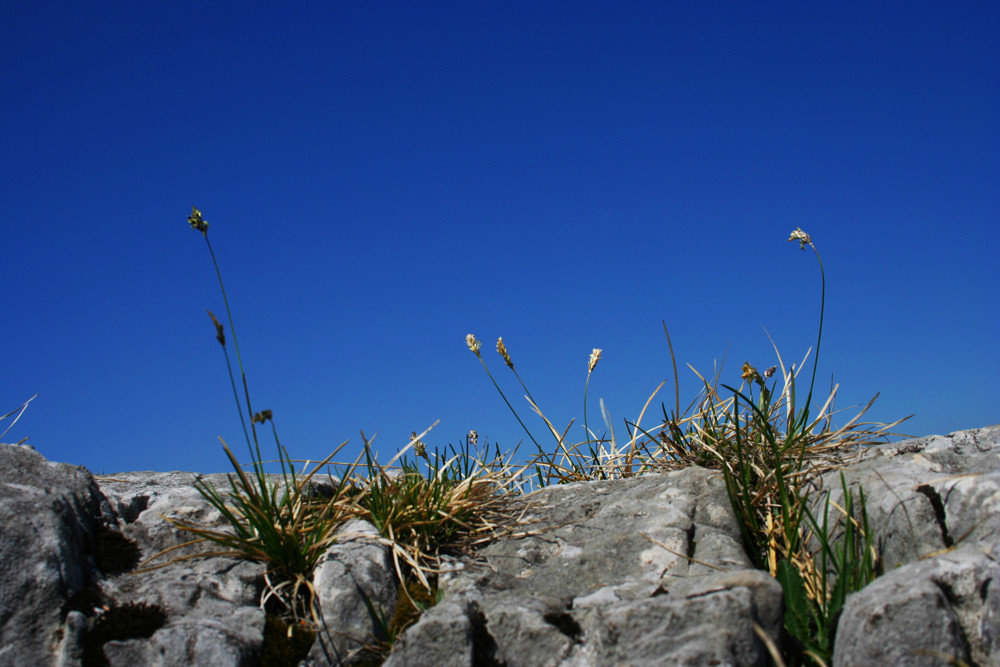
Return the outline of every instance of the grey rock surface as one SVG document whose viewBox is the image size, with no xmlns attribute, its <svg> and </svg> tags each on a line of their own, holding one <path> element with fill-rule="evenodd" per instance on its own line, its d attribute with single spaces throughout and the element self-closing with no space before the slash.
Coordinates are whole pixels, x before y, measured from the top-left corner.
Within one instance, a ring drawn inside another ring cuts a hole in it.
<svg viewBox="0 0 1000 667">
<path fill-rule="evenodd" d="M 833 663 L 839 667 L 891 664 L 938 665 L 951 658 L 978 665 L 1000 665 L 1000 441 L 1000 425 L 941 436 L 933 436 L 877 446 L 866 452 L 861 461 L 842 470 L 849 486 L 864 488 L 870 521 L 876 533 L 885 562 L 885 574 L 863 590 L 849 598 L 838 626 Z M 841 496 L 839 474 L 828 474 L 823 482 L 836 500 Z"/>
<path fill-rule="evenodd" d="M 397 639 L 386 663 L 392 667 L 655 665 L 770 665 L 763 635 L 781 645 L 783 608 L 782 588 L 767 573 L 751 570 L 720 474 L 705 469 L 691 468 L 667 474 L 548 487 L 523 499 L 520 530 L 474 553 L 445 559 L 438 581 L 442 599 Z M 27 447 L 0 446 L 0 667 L 82 667 L 104 607 L 161 610 L 164 618 L 147 636 L 108 640 L 99 648 L 111 667 L 257 666 L 263 651 L 265 616 L 260 607 L 264 565 L 220 556 L 188 559 L 137 575 L 107 556 L 107 535 L 128 537 L 143 559 L 190 539 L 162 517 L 222 527 L 220 515 L 194 490 L 192 473 L 125 473 L 94 478 L 86 469 L 52 462 Z M 1000 425 L 872 447 L 820 483 L 839 502 L 841 471 L 849 485 L 864 487 L 870 521 L 886 564 L 885 575 L 848 599 L 837 629 L 833 665 L 941 665 L 949 659 L 979 666 L 1000 665 Z M 301 667 L 324 667 L 367 659 L 361 644 L 380 637 L 376 616 L 391 617 L 399 593 L 389 551 L 367 523 L 344 525 L 340 541 L 326 554 L 313 579 L 328 628 Z M 189 544 L 170 555 L 193 555 L 206 547 Z M 225 474 L 207 477 L 219 488 L 227 487 Z"/>
<path fill-rule="evenodd" d="M 767 664 L 766 649 L 754 630 L 754 622 L 777 641 L 782 623 L 783 604 L 780 586 L 766 574 L 750 570 L 720 474 L 698 467 L 675 472 L 614 481 L 580 483 L 549 487 L 527 497 L 526 536 L 501 539 L 482 550 L 482 563 L 456 563 L 439 579 L 445 602 L 426 612 L 421 621 L 406 632 L 386 661 L 387 666 L 430 664 L 443 652 L 449 655 L 447 665 L 496 664 L 514 666 L 631 664 L 636 665 Z M 443 636 L 432 645 L 421 639 L 434 632 Z"/>
<path fill-rule="evenodd" d="M 341 538 L 326 553 L 315 570 L 313 582 L 328 629 L 314 645 L 306 663 L 310 667 L 325 667 L 363 658 L 365 646 L 375 641 L 386 640 L 379 625 L 380 620 L 388 621 L 393 616 L 399 592 L 398 583 L 388 545 L 378 543 L 378 530 L 366 521 L 354 520 L 346 523 L 340 531 Z"/>
<path fill-rule="evenodd" d="M 833 665 L 840 667 L 859 665 L 943 665 L 945 659 L 960 660 L 966 664 L 983 665 L 1000 665 L 1000 568 L 997 551 L 987 553 L 974 549 L 962 549 L 905 565 L 884 575 L 849 599 L 839 625 Z"/>
<path fill-rule="evenodd" d="M 931 436 L 872 447 L 865 451 L 858 462 L 823 477 L 822 484 L 837 500 L 840 496 L 840 471 L 850 486 L 864 488 L 869 518 L 876 525 L 887 571 L 946 549 L 967 544 L 996 542 L 1000 536 L 1000 432 L 1000 425 L 954 433 L 946 436 Z"/>
<path fill-rule="evenodd" d="M 159 552 L 191 540 L 191 535 L 178 530 L 162 518 L 169 517 L 197 525 L 221 526 L 222 518 L 218 511 L 207 503 L 193 485 L 199 477 L 222 491 L 229 490 L 226 474 L 197 475 L 187 472 L 142 472 L 122 473 L 97 477 L 97 483 L 117 517 L 122 533 L 140 545 L 143 559 L 149 558 Z M 204 549 L 204 546 L 191 546 L 171 552 L 171 557 L 195 553 Z"/>
<path fill-rule="evenodd" d="M 89 472 L 85 468 L 50 462 L 30 448 L 0 444 L 0 599 L 0 667 L 42 666 L 53 664 L 61 639 L 66 603 L 89 582 L 93 563 L 95 523 L 102 517 L 101 495 Z"/>
</svg>

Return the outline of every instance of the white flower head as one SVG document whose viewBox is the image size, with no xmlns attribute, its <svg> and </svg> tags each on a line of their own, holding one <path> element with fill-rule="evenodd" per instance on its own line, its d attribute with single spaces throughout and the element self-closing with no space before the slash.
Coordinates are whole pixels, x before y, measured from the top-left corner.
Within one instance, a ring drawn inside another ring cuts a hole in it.
<svg viewBox="0 0 1000 667">
<path fill-rule="evenodd" d="M 800 228 L 796 228 L 791 234 L 788 240 L 789 242 L 794 241 L 800 241 L 800 248 L 804 250 L 806 245 L 813 245 L 810 236 Z"/>
<path fill-rule="evenodd" d="M 481 343 L 472 333 L 468 333 L 466 337 L 466 341 L 467 345 L 472 352 L 478 356 L 480 355 Z"/>
</svg>

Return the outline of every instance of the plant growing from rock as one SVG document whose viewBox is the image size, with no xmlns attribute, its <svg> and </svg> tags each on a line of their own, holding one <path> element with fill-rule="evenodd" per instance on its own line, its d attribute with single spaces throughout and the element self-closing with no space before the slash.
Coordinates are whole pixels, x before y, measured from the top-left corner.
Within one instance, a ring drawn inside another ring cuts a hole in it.
<svg viewBox="0 0 1000 667">
<path fill-rule="evenodd" d="M 901 422 L 871 428 L 858 422 L 875 398 L 843 428 L 833 429 L 831 415 L 836 386 L 816 416 L 811 411 L 825 307 L 825 274 L 819 253 L 808 234 L 797 228 L 788 239 L 813 248 L 819 262 L 822 279 L 819 330 L 806 402 L 796 406 L 796 369 L 787 371 L 778 353 L 784 385 L 777 397 L 765 381 L 776 369 L 769 369 L 763 376 L 747 362 L 742 368 L 743 387 L 722 386 L 732 394 L 731 403 L 720 401 L 714 387 L 705 382 L 707 398 L 686 434 L 675 420 L 668 430 L 675 438 L 667 440 L 676 451 L 706 448 L 715 453 L 722 466 L 729 495 L 753 563 L 777 577 L 786 592 L 786 630 L 801 643 L 789 656 L 793 663 L 825 664 L 831 658 L 837 617 L 848 593 L 862 589 L 879 574 L 878 558 L 868 526 L 863 490 L 859 490 L 859 501 L 856 513 L 853 492 L 843 483 L 844 508 L 836 508 L 843 518 L 830 521 L 830 499 L 827 495 L 819 520 L 813 512 L 814 479 L 837 465 L 837 457 L 870 442 Z"/>
<path fill-rule="evenodd" d="M 292 460 L 278 438 L 270 409 L 253 413 L 246 377 L 220 269 L 207 234 L 208 224 L 194 206 L 188 220 L 192 228 L 202 233 L 210 252 L 220 285 L 235 349 L 242 389 L 242 401 L 226 344 L 225 327 L 208 311 L 224 354 L 251 461 L 248 473 L 224 441 L 223 448 L 234 469 L 228 476 L 229 488 L 224 491 L 201 479 L 196 482 L 196 489 L 224 518 L 226 529 L 201 526 L 170 518 L 171 523 L 196 536 L 195 542 L 208 541 L 221 549 L 185 557 L 228 556 L 251 559 L 266 564 L 266 588 L 262 605 L 276 602 L 294 622 L 308 622 L 318 626 L 321 618 L 311 581 L 312 573 L 320 558 L 336 539 L 335 532 L 344 519 L 349 488 L 347 476 L 342 476 L 328 499 L 313 494 L 312 481 L 317 472 L 332 459 L 345 443 L 310 470 L 297 474 Z M 280 476 L 266 473 L 257 427 L 270 421 L 277 449 Z"/>
<path fill-rule="evenodd" d="M 682 413 L 678 394 L 673 412 L 662 406 L 663 420 L 655 428 L 643 428 L 642 420 L 663 382 L 649 397 L 635 422 L 625 421 L 626 438 L 620 442 L 602 400 L 601 410 L 610 435 L 598 436 L 590 427 L 586 406 L 590 380 L 603 352 L 595 347 L 588 359 L 584 398 L 584 440 L 573 445 L 566 439 L 574 421 L 560 432 L 544 414 L 516 370 L 502 337 L 496 350 L 524 390 L 529 403 L 556 441 L 553 452 L 544 450 L 508 400 L 481 355 L 481 342 L 469 333 L 466 342 L 537 449 L 535 457 L 518 468 L 496 451 L 491 459 L 471 454 L 468 438 L 464 449 L 430 453 L 415 431 L 409 444 L 383 466 L 365 437 L 363 454 L 337 474 L 332 495 L 322 499 L 313 494 L 312 479 L 340 450 L 301 475 L 278 438 L 270 411 L 253 412 L 238 343 L 233 339 L 243 392 L 241 399 L 222 324 L 209 312 L 223 349 L 250 456 L 248 472 L 224 442 L 223 447 L 234 468 L 226 492 L 198 480 L 197 489 L 225 519 L 226 530 L 175 522 L 179 527 L 222 548 L 210 555 L 232 555 L 267 563 L 266 599 L 280 603 L 290 621 L 320 629 L 322 622 L 311 580 L 313 569 L 336 537 L 336 530 L 347 517 L 361 517 L 376 526 L 383 544 L 389 545 L 407 608 L 390 620 L 382 618 L 385 637 L 392 638 L 436 597 L 436 575 L 442 553 L 465 551 L 494 538 L 514 526 L 514 500 L 535 485 L 594 479 L 613 479 L 693 465 L 720 468 L 752 563 L 779 579 L 786 596 L 785 626 L 798 643 L 784 652 L 789 662 L 823 664 L 830 658 L 837 617 L 847 594 L 864 586 L 878 574 L 879 564 L 867 521 L 864 493 L 843 487 L 843 506 L 815 503 L 815 480 L 821 473 L 837 467 L 846 452 L 885 436 L 893 426 L 859 422 L 875 398 L 843 428 L 832 427 L 835 386 L 817 414 L 811 411 L 825 306 L 825 275 L 820 257 L 808 234 L 797 228 L 789 238 L 816 251 L 822 278 L 819 330 L 808 392 L 803 403 L 797 402 L 797 379 L 807 359 L 788 369 L 775 347 L 778 364 L 761 373 L 748 362 L 742 366 L 738 388 L 720 382 L 721 369 L 710 382 L 698 373 L 704 389 Z M 270 421 L 277 448 L 280 476 L 265 471 L 256 427 Z M 201 213 L 194 207 L 188 223 L 205 237 L 219 278 L 231 332 L 234 324 L 220 273 Z M 679 383 L 673 347 L 664 324 L 673 367 L 676 395 Z M 523 484 L 523 472 L 533 469 L 536 483 Z M 773 380 L 780 366 L 781 387 Z"/>
<path fill-rule="evenodd" d="M 515 484 L 526 468 L 514 469 L 510 464 L 510 456 L 504 457 L 496 447 L 490 458 L 488 444 L 482 454 L 471 450 L 469 437 L 460 448 L 451 447 L 449 453 L 430 451 L 421 439 L 426 433 L 413 432 L 409 443 L 386 464 L 380 464 L 369 439 L 364 439 L 364 462 L 353 484 L 356 491 L 351 510 L 357 516 L 373 524 L 380 533 L 382 543 L 389 547 L 400 590 L 395 613 L 383 615 L 365 595 L 365 603 L 379 630 L 380 638 L 366 641 L 366 650 L 370 655 L 386 657 L 396 639 L 408 626 L 416 622 L 424 610 L 436 603 L 439 594 L 437 577 L 443 555 L 468 554 L 477 547 L 511 532 L 516 523 L 515 506 L 510 500 L 518 494 Z"/>
<path fill-rule="evenodd" d="M 555 450 L 549 453 L 538 443 L 504 393 L 481 356 L 481 342 L 471 333 L 466 336 L 466 345 L 477 357 L 506 404 L 536 447 L 537 453 L 528 465 L 534 469 L 534 486 L 543 487 L 554 481 L 561 483 L 576 481 L 629 477 L 649 470 L 643 461 L 642 447 L 639 441 L 642 431 L 627 422 L 629 441 L 621 447 L 616 440 L 612 424 L 602 401 L 602 414 L 611 434 L 607 439 L 596 437 L 589 427 L 587 404 L 590 378 L 601 357 L 603 350 L 595 347 L 588 358 L 584 395 L 584 427 L 587 437 L 585 441 L 573 444 L 566 440 L 574 419 L 560 432 L 545 415 L 516 370 L 502 337 L 497 341 L 497 351 L 519 382 L 533 411 L 542 419 L 556 442 Z M 646 410 L 659 388 L 656 388 L 636 422 L 640 424 Z"/>
<path fill-rule="evenodd" d="M 404 570 L 414 575 L 428 591 L 433 590 L 427 573 L 437 567 L 439 554 L 443 551 L 465 549 L 493 539 L 509 504 L 505 496 L 511 480 L 517 478 L 499 453 L 489 462 L 481 463 L 467 447 L 448 456 L 437 451 L 428 452 L 425 445 L 414 432 L 410 443 L 384 465 L 379 464 L 368 440 L 364 442 L 365 478 L 355 481 L 361 492 L 353 499 L 358 517 L 370 521 L 391 546 L 399 580 L 405 581 Z M 412 459 L 407 454 L 411 448 L 417 452 Z"/>
<path fill-rule="evenodd" d="M 656 388 L 634 423 L 626 422 L 627 442 L 619 447 L 606 411 L 602 409 L 611 437 L 598 439 L 587 424 L 585 387 L 585 442 L 568 444 L 569 425 L 561 434 L 543 414 L 515 370 L 501 338 L 497 350 L 524 388 L 531 408 L 541 417 L 558 443 L 553 453 L 543 451 L 490 373 L 491 380 L 540 452 L 534 459 L 539 483 L 615 478 L 692 465 L 721 468 L 750 559 L 756 567 L 767 570 L 782 583 L 788 604 L 785 627 L 800 645 L 787 653 L 790 661 L 823 664 L 830 659 L 837 616 L 847 594 L 866 586 L 878 573 L 879 565 L 865 511 L 864 494 L 859 489 L 856 504 L 853 492 L 844 486 L 844 508 L 834 506 L 838 515 L 831 521 L 828 495 L 820 512 L 813 504 L 814 482 L 819 475 L 838 466 L 845 455 L 886 436 L 903 419 L 887 425 L 860 422 L 878 395 L 842 428 L 832 427 L 835 386 L 818 412 L 813 414 L 812 405 L 825 307 L 825 274 L 819 254 L 810 236 L 797 227 L 788 240 L 814 249 L 822 272 L 819 330 L 808 391 L 804 402 L 797 402 L 797 379 L 809 354 L 798 367 L 787 368 L 775 346 L 778 364 L 761 373 L 749 363 L 742 365 L 740 386 L 721 385 L 730 395 L 725 398 L 719 393 L 721 368 L 710 382 L 696 372 L 704 389 L 685 411 L 681 412 L 676 358 L 665 323 L 664 328 L 673 366 L 676 402 L 673 412 L 663 406 L 663 420 L 657 428 L 647 430 L 640 425 L 647 408 L 662 385 Z M 470 333 L 466 342 L 490 374 L 480 354 L 481 343 Z M 600 352 L 595 350 L 588 367 L 587 386 Z M 783 386 L 768 383 L 780 366 Z"/>
<path fill-rule="evenodd" d="M 429 454 L 417 435 L 388 464 L 380 465 L 366 438 L 362 454 L 351 464 L 333 464 L 333 458 L 347 443 L 342 444 L 324 460 L 299 474 L 277 434 L 270 409 L 254 412 L 223 280 L 208 234 L 208 224 L 194 206 L 187 222 L 205 238 L 218 278 L 236 354 L 239 384 L 228 351 L 224 326 L 208 311 L 224 354 L 250 457 L 248 472 L 224 441 L 223 448 L 235 471 L 228 475 L 229 489 L 224 491 L 199 478 L 195 488 L 224 519 L 224 528 L 196 525 L 168 517 L 170 522 L 198 538 L 153 556 L 150 560 L 197 542 L 207 541 L 221 548 L 176 559 L 222 556 L 252 559 L 267 565 L 262 607 L 279 607 L 286 620 L 272 619 L 290 629 L 303 627 L 320 637 L 324 622 L 311 577 L 322 556 L 337 539 L 337 531 L 347 518 L 358 517 L 373 522 L 391 551 L 403 592 L 413 610 L 404 615 L 408 624 L 435 593 L 438 558 L 442 552 L 466 550 L 493 538 L 510 524 L 510 504 L 505 497 L 525 468 L 514 471 L 498 450 L 488 462 L 472 455 L 468 445 L 448 458 L 436 451 Z M 281 474 L 266 473 L 257 427 L 270 422 Z M 326 466 L 334 466 L 333 491 L 324 498 L 314 492 L 314 476 Z M 415 581 L 426 593 L 416 597 L 411 589 Z M 416 456 L 411 460 L 406 453 L 412 448 Z M 403 629 L 393 626 L 393 635 Z"/>
</svg>

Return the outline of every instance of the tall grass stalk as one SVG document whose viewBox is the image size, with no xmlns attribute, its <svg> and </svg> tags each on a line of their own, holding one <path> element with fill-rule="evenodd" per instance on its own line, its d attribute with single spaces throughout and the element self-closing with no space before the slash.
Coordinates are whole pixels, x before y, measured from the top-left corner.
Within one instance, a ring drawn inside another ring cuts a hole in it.
<svg viewBox="0 0 1000 667">
<path fill-rule="evenodd" d="M 202 233 L 209 250 L 223 297 L 236 355 L 242 389 L 242 402 L 227 347 L 224 327 L 209 310 L 226 363 L 251 461 L 249 474 L 223 440 L 223 448 L 235 471 L 227 476 L 229 488 L 225 493 L 200 477 L 194 485 L 208 503 L 220 513 L 229 530 L 220 530 L 169 518 L 175 526 L 191 533 L 197 538 L 194 542 L 209 541 L 222 549 L 191 556 L 224 555 L 251 559 L 267 564 L 267 587 L 262 605 L 268 600 L 277 600 L 295 620 L 320 621 L 311 579 L 313 570 L 323 554 L 335 540 L 335 533 L 343 519 L 349 493 L 348 475 L 342 475 L 331 497 L 324 499 L 315 497 L 310 486 L 314 475 L 336 455 L 346 442 L 313 468 L 298 475 L 286 449 L 281 445 L 270 409 L 253 413 L 245 371 L 237 341 L 230 307 L 218 263 L 208 236 L 208 225 L 197 208 L 193 207 L 188 222 L 192 228 Z M 280 482 L 267 473 L 260 446 L 257 425 L 269 422 L 277 448 Z"/>
</svg>

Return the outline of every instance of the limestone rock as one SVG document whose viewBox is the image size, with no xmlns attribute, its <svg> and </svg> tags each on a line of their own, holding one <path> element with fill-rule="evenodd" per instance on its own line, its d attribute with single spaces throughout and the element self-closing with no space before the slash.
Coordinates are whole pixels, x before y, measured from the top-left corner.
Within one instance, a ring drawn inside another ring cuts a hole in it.
<svg viewBox="0 0 1000 667">
<path fill-rule="evenodd" d="M 863 454 L 860 461 L 823 477 L 822 486 L 830 490 L 835 500 L 840 498 L 840 471 L 850 486 L 864 488 L 869 518 L 876 527 L 887 571 L 946 549 L 967 544 L 997 542 L 1000 534 L 1000 425 L 941 436 L 932 436 L 872 447 Z"/>
<path fill-rule="evenodd" d="M 165 549 L 177 546 L 192 539 L 190 534 L 178 530 L 162 518 L 169 517 L 204 526 L 222 526 L 222 518 L 218 511 L 207 503 L 193 485 L 199 477 L 212 484 L 222 493 L 229 490 L 226 474 L 196 475 L 191 472 L 170 472 L 130 472 L 98 477 L 98 484 L 118 518 L 122 533 L 140 545 L 144 560 Z M 171 557 L 195 553 L 206 550 L 203 544 L 171 552 Z"/>
<path fill-rule="evenodd" d="M 1000 548 L 991 554 L 972 548 L 965 548 L 924 560 L 910 563 L 886 574 L 849 599 L 839 624 L 833 664 L 839 667 L 871 665 L 942 665 L 948 660 L 961 660 L 964 664 L 1000 665 L 1000 574 Z"/>
<path fill-rule="evenodd" d="M 768 574 L 751 569 L 720 473 L 698 468 L 620 480 L 557 485 L 518 500 L 524 512 L 518 531 L 472 554 L 446 558 L 438 580 L 442 599 L 397 639 L 386 663 L 391 667 L 655 665 L 765 665 L 771 661 L 764 637 L 782 644 L 782 589 Z M 266 619 L 260 607 L 264 565 L 220 556 L 188 559 L 137 575 L 130 572 L 135 561 L 191 539 L 164 520 L 164 515 L 203 525 L 224 526 L 218 513 L 196 492 L 193 473 L 126 473 L 95 478 L 83 468 L 50 462 L 28 447 L 0 446 L 0 667 L 82 667 L 96 644 L 111 667 L 249 666 L 261 664 Z M 837 626 L 833 665 L 944 664 L 949 659 L 976 665 L 1000 664 L 1000 426 L 875 446 L 819 482 L 822 491 L 839 500 L 841 471 L 849 485 L 864 487 L 870 522 L 885 560 L 886 574 L 848 599 Z M 367 659 L 361 644 L 379 636 L 377 617 L 389 618 L 399 594 L 389 551 L 369 524 L 344 525 L 339 542 L 326 554 L 313 579 L 328 626 L 301 667 L 328 667 Z M 141 633 L 117 634 L 107 629 L 115 614 L 155 617 Z M 190 545 L 170 555 L 193 555 L 208 545 Z M 228 487 L 225 475 L 207 476 L 222 491 Z"/>
<path fill-rule="evenodd" d="M 397 601 L 398 585 L 389 547 L 377 542 L 378 532 L 374 526 L 365 521 L 355 520 L 345 524 L 339 531 L 340 538 L 325 554 L 316 569 L 313 582 L 328 629 L 314 645 L 306 663 L 310 667 L 325 667 L 342 663 L 349 664 L 364 655 L 365 644 L 387 639 L 381 633 L 379 621 L 388 622 L 392 617 Z"/>
<path fill-rule="evenodd" d="M 1000 665 L 1000 523 L 1000 425 L 941 436 L 933 436 L 873 447 L 860 462 L 844 469 L 844 477 L 850 486 L 863 486 L 867 500 L 867 511 L 885 561 L 886 574 L 847 600 L 838 628 L 834 653 L 834 665 L 942 664 L 942 660 L 957 659 L 970 664 Z M 839 474 L 829 474 L 823 482 L 834 498 L 839 498 Z"/>
<path fill-rule="evenodd" d="M 87 586 L 93 566 L 95 525 L 102 515 L 101 496 L 91 474 L 84 468 L 48 461 L 32 449 L 11 445 L 0 445 L 0 597 L 0 666 L 12 667 L 53 665 L 60 643 L 67 601 Z"/>
<path fill-rule="evenodd" d="M 403 635 L 385 665 L 390 666 L 429 664 L 441 654 L 449 654 L 448 665 L 495 664 L 513 666 L 628 664 L 722 664 L 745 665 L 767 664 L 766 648 L 753 629 L 755 623 L 776 640 L 780 633 L 783 610 L 781 587 L 766 574 L 751 572 L 720 474 L 692 467 L 673 473 L 612 481 L 569 484 L 546 488 L 528 497 L 526 536 L 501 539 L 482 550 L 483 564 L 457 563 L 440 581 L 446 598 Z M 420 639 L 435 631 L 443 635 L 433 646 Z"/>
</svg>

